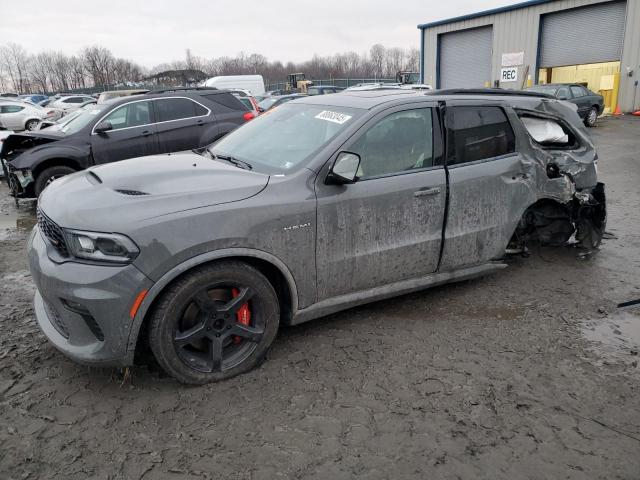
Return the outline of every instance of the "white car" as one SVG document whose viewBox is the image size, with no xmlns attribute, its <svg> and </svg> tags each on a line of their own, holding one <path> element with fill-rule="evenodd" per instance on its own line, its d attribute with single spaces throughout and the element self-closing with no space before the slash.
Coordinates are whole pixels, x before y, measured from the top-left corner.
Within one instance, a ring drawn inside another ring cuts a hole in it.
<svg viewBox="0 0 640 480">
<path fill-rule="evenodd" d="M 70 112 L 76 110 L 80 108 L 88 103 L 96 103 L 96 99 L 88 95 L 73 95 L 69 96 L 64 96 L 57 99 L 50 103 L 47 107 L 62 111 L 62 116 Z"/>
<path fill-rule="evenodd" d="M 45 109 L 27 102 L 15 100 L 0 99 L 0 127 L 10 130 L 35 130 L 42 120 L 55 116 L 55 112 L 49 109 Z"/>
</svg>

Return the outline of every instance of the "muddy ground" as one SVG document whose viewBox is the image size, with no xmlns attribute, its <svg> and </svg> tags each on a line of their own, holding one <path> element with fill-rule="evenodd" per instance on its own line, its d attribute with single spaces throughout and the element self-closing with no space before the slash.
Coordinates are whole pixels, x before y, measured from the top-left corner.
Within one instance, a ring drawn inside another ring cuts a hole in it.
<svg viewBox="0 0 640 480">
<path fill-rule="evenodd" d="M 605 118 L 592 132 L 599 148 L 601 178 L 606 182 L 609 201 L 609 230 L 613 235 L 594 258 L 580 261 L 572 248 L 534 249 L 528 258 L 512 257 L 509 268 L 490 276 L 369 305 L 281 331 L 267 362 L 255 371 L 220 384 L 195 388 L 186 388 L 146 367 L 133 368 L 129 379 L 115 371 L 90 369 L 72 363 L 51 347 L 36 327 L 31 302 L 33 287 L 25 261 L 24 246 L 34 207 L 24 201 L 17 212 L 2 186 L 0 198 L 0 478 L 123 479 L 151 478 L 308 479 L 640 479 L 640 309 L 619 310 L 617 303 L 640 298 L 640 118 Z"/>
</svg>

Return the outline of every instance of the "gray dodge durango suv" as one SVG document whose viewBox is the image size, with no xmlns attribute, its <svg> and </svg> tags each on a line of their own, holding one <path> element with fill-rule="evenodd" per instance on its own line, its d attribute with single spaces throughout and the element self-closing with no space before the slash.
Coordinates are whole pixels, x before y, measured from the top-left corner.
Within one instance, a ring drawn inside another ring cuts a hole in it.
<svg viewBox="0 0 640 480">
<path fill-rule="evenodd" d="M 606 222 L 604 186 L 596 181 L 596 152 L 574 108 L 544 95 L 485 90 L 425 93 L 412 91 L 345 92 L 337 95 L 308 97 L 285 104 L 232 132 L 212 146 L 191 152 L 152 156 L 93 167 L 50 183 L 39 199 L 38 222 L 29 239 L 28 256 L 36 286 L 35 309 L 40 328 L 57 348 L 80 363 L 131 366 L 136 352 L 148 346 L 163 369 L 181 382 L 197 384 L 229 378 L 261 363 L 281 324 L 294 325 L 346 308 L 448 282 L 475 277 L 506 266 L 500 260 L 508 249 L 517 250 L 530 241 L 557 245 L 576 240 L 588 252 L 598 247 Z"/>
</svg>

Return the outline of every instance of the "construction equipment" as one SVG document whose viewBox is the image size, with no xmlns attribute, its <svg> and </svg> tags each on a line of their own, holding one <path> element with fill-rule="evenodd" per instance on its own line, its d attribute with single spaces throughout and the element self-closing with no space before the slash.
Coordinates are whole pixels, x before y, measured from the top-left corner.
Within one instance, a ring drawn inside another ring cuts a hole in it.
<svg viewBox="0 0 640 480">
<path fill-rule="evenodd" d="M 306 80 L 306 77 L 304 73 L 292 73 L 287 76 L 286 91 L 288 92 L 292 92 L 296 91 L 300 93 L 306 93 L 309 86 L 313 85 L 313 82 L 309 80 Z"/>
<path fill-rule="evenodd" d="M 406 71 L 399 71 L 396 75 L 396 82 L 402 85 L 413 84 L 420 83 L 419 74 L 418 72 Z"/>
</svg>

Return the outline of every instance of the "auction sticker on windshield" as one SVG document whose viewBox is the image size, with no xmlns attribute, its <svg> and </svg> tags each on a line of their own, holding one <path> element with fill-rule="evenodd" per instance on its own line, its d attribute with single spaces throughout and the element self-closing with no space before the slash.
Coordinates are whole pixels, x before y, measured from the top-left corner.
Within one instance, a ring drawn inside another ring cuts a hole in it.
<svg viewBox="0 0 640 480">
<path fill-rule="evenodd" d="M 339 112 L 323 111 L 316 115 L 315 118 L 324 120 L 332 122 L 339 124 L 343 124 L 353 117 Z"/>
</svg>

